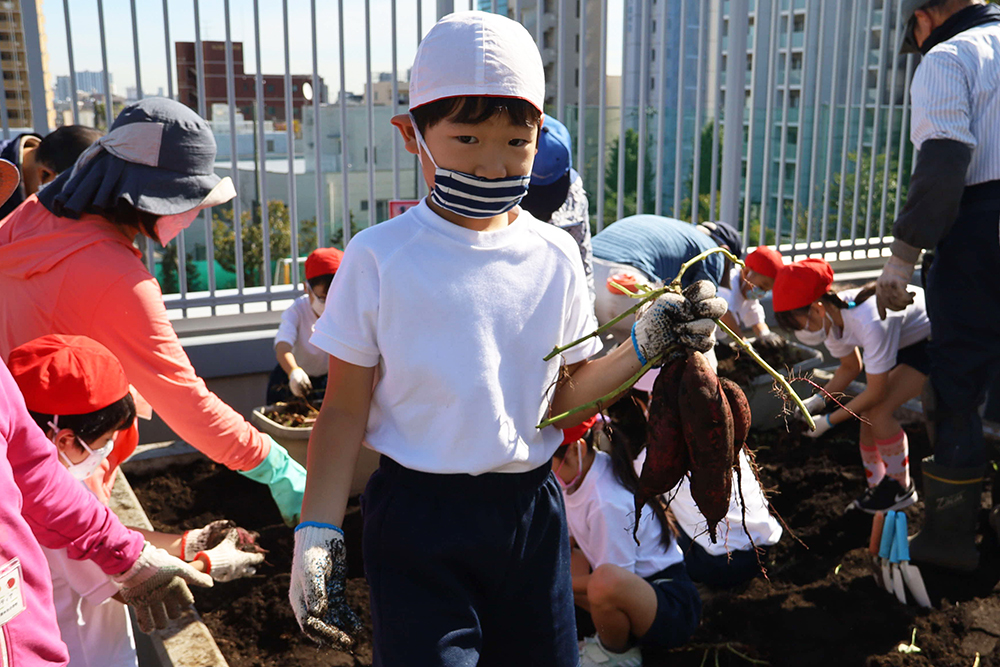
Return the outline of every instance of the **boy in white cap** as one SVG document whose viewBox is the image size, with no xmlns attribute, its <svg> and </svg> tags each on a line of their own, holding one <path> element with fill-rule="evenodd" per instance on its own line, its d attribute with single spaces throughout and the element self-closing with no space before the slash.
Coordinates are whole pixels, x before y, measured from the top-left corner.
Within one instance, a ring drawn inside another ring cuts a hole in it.
<svg viewBox="0 0 1000 667">
<path fill-rule="evenodd" d="M 596 361 L 587 361 L 601 346 L 594 338 L 547 362 L 542 358 L 557 345 L 577 339 L 596 328 L 579 253 L 571 237 L 518 208 L 530 178 L 544 95 L 541 55 L 524 27 L 498 14 L 466 12 L 448 15 L 432 28 L 420 44 L 411 73 L 410 114 L 394 117 L 409 152 L 419 155 L 430 195 L 404 214 L 360 233 L 350 243 L 310 342 L 331 354 L 325 401 L 312 433 L 302 523 L 296 528 L 290 599 L 303 632 L 319 642 L 349 648 L 360 625 L 345 596 L 346 560 L 341 525 L 362 440 L 383 456 L 363 495 L 365 572 L 370 586 L 375 665 L 534 665 L 575 667 L 579 661 L 570 570 L 570 551 L 560 488 L 551 473 L 550 459 L 562 440 L 562 431 L 597 412 L 580 412 L 540 431 L 536 423 L 609 393 L 676 341 L 705 350 L 712 345 L 710 319 L 675 325 L 667 302 L 658 302 L 635 324 L 634 340 Z M 704 315 L 722 315 L 724 301 L 697 304 Z M 380 381 L 371 391 L 377 368 Z"/>
</svg>

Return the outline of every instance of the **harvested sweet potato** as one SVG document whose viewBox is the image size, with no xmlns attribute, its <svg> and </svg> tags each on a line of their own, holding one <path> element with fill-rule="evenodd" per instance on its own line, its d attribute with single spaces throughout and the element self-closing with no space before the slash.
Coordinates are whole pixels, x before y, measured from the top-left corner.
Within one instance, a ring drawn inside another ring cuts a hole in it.
<svg viewBox="0 0 1000 667">
<path fill-rule="evenodd" d="M 688 354 L 679 392 L 679 405 L 681 410 L 684 439 L 687 445 L 691 478 L 691 494 L 707 522 L 711 541 L 717 542 L 716 527 L 728 512 L 732 487 L 732 466 L 735 459 L 733 415 L 721 384 L 704 355 L 698 352 Z"/>
<path fill-rule="evenodd" d="M 744 393 L 738 384 L 727 378 L 718 377 L 733 416 L 734 434 L 734 454 L 733 463 L 734 467 L 739 467 L 739 453 L 745 447 L 745 443 L 751 424 L 751 414 L 748 401 Z"/>
<path fill-rule="evenodd" d="M 663 367 L 653 386 L 647 420 L 646 443 L 646 456 L 641 473 L 639 491 L 635 496 L 637 529 L 642 507 L 652 498 L 668 492 L 678 484 L 688 470 L 687 449 L 684 439 L 678 400 L 681 379 L 687 362 L 686 358 L 680 358 Z"/>
</svg>

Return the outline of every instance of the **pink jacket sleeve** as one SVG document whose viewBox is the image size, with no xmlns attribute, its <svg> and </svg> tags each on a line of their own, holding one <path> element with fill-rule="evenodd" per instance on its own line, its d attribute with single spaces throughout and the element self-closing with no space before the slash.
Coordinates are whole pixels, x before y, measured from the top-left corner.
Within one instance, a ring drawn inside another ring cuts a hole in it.
<svg viewBox="0 0 1000 667">
<path fill-rule="evenodd" d="M 28 414 L 22 397 L 7 367 L 0 363 L 0 428 L 7 443 L 7 456 L 15 483 L 22 496 L 21 514 L 42 546 L 54 549 L 65 548 L 72 559 L 91 559 L 109 574 L 120 574 L 129 568 L 138 558 L 144 543 L 143 536 L 124 527 L 111 510 L 103 505 L 59 463 L 55 449 Z"/>
<path fill-rule="evenodd" d="M 215 461 L 235 470 L 249 470 L 258 466 L 269 454 L 269 443 L 238 413 L 207 389 L 204 381 L 197 376 L 169 321 L 158 283 L 144 270 L 134 270 L 115 280 L 93 306 L 95 320 L 87 329 L 91 337 L 108 347 L 119 359 L 130 382 L 178 436 Z"/>
</svg>

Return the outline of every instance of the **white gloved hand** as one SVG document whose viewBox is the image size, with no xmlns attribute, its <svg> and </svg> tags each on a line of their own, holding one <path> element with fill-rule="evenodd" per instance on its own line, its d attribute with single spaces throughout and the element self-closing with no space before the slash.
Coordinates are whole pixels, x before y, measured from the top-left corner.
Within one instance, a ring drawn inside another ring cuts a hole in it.
<svg viewBox="0 0 1000 667">
<path fill-rule="evenodd" d="M 215 546 L 224 539 L 230 530 L 236 527 L 235 522 L 223 519 L 214 521 L 201 528 L 185 531 L 181 538 L 181 558 L 187 562 L 193 561 L 198 553 L 209 549 Z"/>
<path fill-rule="evenodd" d="M 295 367 L 288 375 L 290 388 L 293 394 L 298 397 L 305 397 L 312 389 L 311 381 L 307 373 L 301 367 Z"/>
<path fill-rule="evenodd" d="M 310 522 L 299 525 L 295 532 L 295 537 L 289 597 L 294 613 L 302 631 L 315 642 L 347 650 L 353 646 L 355 636 L 361 631 L 361 622 L 346 602 L 346 552 L 342 530 L 333 526 Z"/>
<path fill-rule="evenodd" d="M 690 285 L 682 294 L 667 292 L 642 309 L 632 330 L 633 346 L 640 360 L 644 363 L 658 355 L 669 347 L 676 344 L 702 352 L 710 351 L 715 345 L 715 320 L 724 315 L 727 309 L 727 301 L 716 296 L 715 286 L 709 281 L 703 280 Z"/>
<path fill-rule="evenodd" d="M 810 431 L 809 430 L 803 431 L 803 436 L 815 439 L 820 437 L 830 430 L 833 426 L 830 421 L 829 415 L 826 415 L 815 420 L 816 428 Z"/>
<path fill-rule="evenodd" d="M 887 310 L 901 311 L 914 302 L 914 293 L 906 291 L 914 270 L 914 265 L 893 255 L 889 258 L 876 282 L 876 292 L 877 306 L 881 319 L 885 319 L 887 315 Z"/>
<path fill-rule="evenodd" d="M 139 557 L 127 571 L 114 577 L 115 581 L 122 586 L 121 593 L 123 600 L 135 609 L 140 629 L 144 632 L 167 627 L 168 620 L 178 618 L 195 601 L 184 582 L 211 588 L 213 581 L 211 577 L 196 570 L 189 564 L 146 542 Z"/>
<path fill-rule="evenodd" d="M 206 566 L 206 572 L 216 581 L 225 582 L 255 574 L 256 568 L 264 559 L 264 551 L 252 544 L 251 550 L 241 550 L 239 546 L 240 538 L 240 531 L 236 528 L 231 528 L 222 540 L 215 546 L 210 549 L 197 553 L 195 558 L 203 561 Z"/>
<path fill-rule="evenodd" d="M 817 393 L 804 400 L 803 403 L 810 414 L 811 415 L 815 415 L 823 411 L 826 405 L 825 395 L 821 393 Z M 801 414 L 800 417 L 805 418 Z"/>
</svg>

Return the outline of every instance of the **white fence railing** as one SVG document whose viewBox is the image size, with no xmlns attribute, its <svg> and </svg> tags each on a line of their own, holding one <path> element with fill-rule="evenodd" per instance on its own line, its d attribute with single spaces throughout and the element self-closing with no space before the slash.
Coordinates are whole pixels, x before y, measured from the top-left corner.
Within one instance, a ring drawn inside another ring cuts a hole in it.
<svg viewBox="0 0 1000 667">
<path fill-rule="evenodd" d="M 547 70 L 547 112 L 564 121 L 575 138 L 575 165 L 588 189 L 595 232 L 627 214 L 652 213 L 696 221 L 714 218 L 737 223 L 747 244 L 776 243 L 795 255 L 824 253 L 842 258 L 880 255 L 904 197 L 913 156 L 908 137 L 909 86 L 915 59 L 897 55 L 901 37 L 898 0 L 343 0 L 317 5 L 316 0 L 162 0 L 162 5 L 121 0 L 45 0 L 42 18 L 31 1 L 20 3 L 25 35 L 47 33 L 49 70 L 69 75 L 71 98 L 54 102 L 66 122 L 108 125 L 125 101 L 114 95 L 113 81 L 132 81 L 131 98 L 150 94 L 156 84 L 212 121 L 220 147 L 219 173 L 232 176 L 240 195 L 230 207 L 207 214 L 165 249 L 146 244 L 146 262 L 164 286 L 168 306 L 187 316 L 228 305 L 240 309 L 268 308 L 292 295 L 301 277 L 298 258 L 317 245 L 345 244 L 356 230 L 386 218 L 389 200 L 418 198 L 426 191 L 413 157 L 405 153 L 388 119 L 406 107 L 406 73 L 421 36 L 441 14 L 472 8 L 504 13 L 522 22 L 536 39 Z M 38 41 L 25 37 L 34 130 L 49 131 L 45 70 Z M 79 93 L 81 56 L 92 60 L 100 52 L 102 90 Z M 16 126 L 0 90 L 4 138 Z M 275 285 L 274 277 L 287 275 L 291 285 Z M 120 47 L 131 38 L 131 55 Z"/>
</svg>

